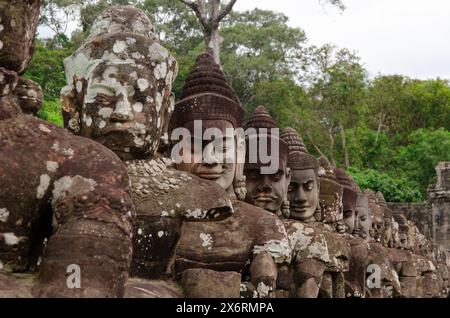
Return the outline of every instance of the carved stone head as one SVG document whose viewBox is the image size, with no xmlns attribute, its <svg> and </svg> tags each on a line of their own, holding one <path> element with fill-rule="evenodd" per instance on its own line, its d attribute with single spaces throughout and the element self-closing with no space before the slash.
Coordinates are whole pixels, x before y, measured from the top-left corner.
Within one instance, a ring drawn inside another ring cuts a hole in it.
<svg viewBox="0 0 450 318">
<path fill-rule="evenodd" d="M 146 158 L 152 157 L 160 145 L 160 140 L 166 137 L 170 114 L 173 110 L 174 99 L 171 92 L 172 84 L 177 74 L 177 64 L 173 56 L 151 36 L 151 23 L 137 23 L 130 27 L 129 20 L 125 21 L 122 30 L 116 19 L 113 28 L 107 26 L 112 24 L 110 15 L 103 14 L 94 22 L 97 26 L 85 44 L 64 61 L 67 81 L 68 85 L 62 89 L 61 95 L 63 112 L 65 126 L 75 134 L 93 139 L 111 149 L 124 160 Z M 122 12 L 123 7 L 112 7 L 105 11 L 110 13 L 117 11 L 116 16 Z M 144 20 L 140 10 L 128 6 L 127 13 L 133 11 Z M 109 31 L 119 31 L 114 33 L 101 33 Z M 150 29 L 142 30 L 146 25 Z"/>
<path fill-rule="evenodd" d="M 357 198 L 356 209 L 357 213 L 355 230 L 354 233 L 366 240 L 370 240 L 372 229 L 372 221 L 367 196 L 363 193 L 359 191 Z"/>
<path fill-rule="evenodd" d="M 396 247 L 403 249 L 410 249 L 411 244 L 410 239 L 410 226 L 409 226 L 407 218 L 402 214 L 397 214 L 398 213 L 394 214 L 394 216 L 395 221 L 399 224 L 398 234 L 399 238 L 398 246 Z"/>
<path fill-rule="evenodd" d="M 320 167 L 318 173 L 320 186 L 319 197 L 319 201 L 321 212 L 321 218 L 324 223 L 330 224 L 334 224 L 343 220 L 343 211 L 342 204 L 343 188 L 338 181 L 330 162 L 326 158 L 322 157 L 318 159 Z"/>
<path fill-rule="evenodd" d="M 358 190 L 356 184 L 350 176 L 342 169 L 336 168 L 334 171 L 339 182 L 343 187 L 343 218 L 346 228 L 346 232 L 352 235 L 355 229 L 357 214 L 356 206 L 357 200 L 357 194 Z"/>
<path fill-rule="evenodd" d="M 312 222 L 316 221 L 315 214 L 320 211 L 319 200 L 319 190 L 320 188 L 318 174 L 319 168 L 319 164 L 316 158 L 309 154 L 301 138 L 295 130 L 291 128 L 285 128 L 282 133 L 282 139 L 286 141 L 289 147 L 289 153 L 288 166 L 291 170 L 291 180 L 289 185 L 287 197 L 290 203 L 290 212 L 291 218 L 306 222 Z"/>
<path fill-rule="evenodd" d="M 33 46 L 36 29 L 38 24 L 39 12 L 42 0 L 0 0 L 0 65 L 21 75 L 26 69 L 31 59 L 33 51 Z"/>
<path fill-rule="evenodd" d="M 245 140 L 243 135 L 236 134 L 236 130 L 242 125 L 244 111 L 240 104 L 238 97 L 228 83 L 219 65 L 215 63 L 212 55 L 208 53 L 203 53 L 198 56 L 195 64 L 187 78 L 182 91 L 180 99 L 175 106 L 175 111 L 170 124 L 172 141 L 179 143 L 172 150 L 172 155 L 176 147 L 181 146 L 181 152 L 190 151 L 189 159 L 177 164 L 177 169 L 190 172 L 202 178 L 214 181 L 233 194 L 233 191 L 242 200 L 245 196 L 245 181 L 243 177 L 243 164 L 245 157 Z M 182 141 L 178 140 L 179 136 L 183 136 Z"/>
<path fill-rule="evenodd" d="M 251 204 L 255 205 L 274 213 L 280 213 L 282 204 L 286 199 L 286 193 L 290 178 L 290 170 L 287 165 L 288 163 L 288 145 L 272 130 L 278 128 L 274 121 L 264 106 L 258 106 L 253 113 L 251 117 L 244 127 L 248 136 L 247 141 L 247 150 L 246 163 L 244 169 L 244 173 L 246 177 L 247 194 L 246 201 Z M 262 154 L 267 154 L 270 158 L 270 162 L 266 162 L 262 158 Z M 270 166 L 274 167 L 273 171 L 263 171 Z"/>
<path fill-rule="evenodd" d="M 385 229 L 384 214 L 385 210 L 384 207 L 380 206 L 379 201 L 375 192 L 367 188 L 364 192 L 368 199 L 369 208 L 371 213 L 372 224 L 373 238 L 376 242 L 382 243 L 385 236 L 384 231 L 385 233 Z"/>
</svg>

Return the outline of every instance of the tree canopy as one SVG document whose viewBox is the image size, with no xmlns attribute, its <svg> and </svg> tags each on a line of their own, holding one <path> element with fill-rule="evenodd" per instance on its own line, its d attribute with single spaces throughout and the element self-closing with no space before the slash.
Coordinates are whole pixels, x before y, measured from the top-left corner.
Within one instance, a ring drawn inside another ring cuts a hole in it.
<svg viewBox="0 0 450 318">
<path fill-rule="evenodd" d="M 288 19 L 284 14 L 260 9 L 242 12 L 231 11 L 221 22 L 220 34 L 223 39 L 220 56 L 223 69 L 248 114 L 258 105 L 265 105 L 281 128 L 290 126 L 298 130 L 310 152 L 317 156 L 324 155 L 336 166 L 347 168 L 362 188 L 369 188 L 383 192 L 388 201 L 413 202 L 425 200 L 427 187 L 435 181 L 435 166 L 440 161 L 450 161 L 450 82 L 444 79 L 417 80 L 401 75 L 380 75 L 370 79 L 360 58 L 353 51 L 330 44 L 319 47 L 310 45 L 304 30 L 289 26 Z M 176 57 L 181 68 L 174 89 L 175 95 L 179 96 L 183 83 L 198 54 L 205 50 L 204 31 L 193 11 L 179 0 L 47 0 L 41 18 L 41 24 L 50 26 L 57 33 L 53 39 L 38 39 L 36 51 L 26 76 L 40 83 L 45 93 L 45 101 L 40 117 L 58 124 L 62 124 L 58 95 L 64 83 L 63 61 L 86 37 L 95 17 L 107 6 L 117 4 L 133 4 L 143 9 L 155 25 L 160 40 Z M 79 20 L 79 29 L 69 37 L 65 35 L 65 20 L 69 15 Z M 343 2 L 328 0 L 332 4 L 344 9 Z"/>
</svg>

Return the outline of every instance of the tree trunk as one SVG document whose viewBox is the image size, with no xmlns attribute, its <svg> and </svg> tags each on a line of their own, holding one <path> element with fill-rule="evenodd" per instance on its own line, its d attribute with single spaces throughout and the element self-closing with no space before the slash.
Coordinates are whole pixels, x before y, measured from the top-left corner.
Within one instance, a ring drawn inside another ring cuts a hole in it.
<svg viewBox="0 0 450 318">
<path fill-rule="evenodd" d="M 330 157 L 330 161 L 332 165 L 335 169 L 336 166 L 337 168 L 336 163 L 334 156 L 334 146 L 335 140 L 330 130 L 329 134 L 330 142 L 329 149 Z"/>
<path fill-rule="evenodd" d="M 204 30 L 204 34 L 206 50 L 213 55 L 214 60 L 219 66 L 220 64 L 220 46 L 223 40 L 223 39 L 219 34 L 218 24 L 217 27 L 213 25 L 210 30 Z"/>
<path fill-rule="evenodd" d="M 385 116 L 383 112 L 380 112 L 379 121 L 377 132 L 375 143 L 378 143 L 379 134 L 381 133 L 381 128 L 382 130 L 383 123 Z"/>
<path fill-rule="evenodd" d="M 343 149 L 344 153 L 344 161 L 345 169 L 347 169 L 350 167 L 349 156 L 346 140 L 346 135 L 344 126 L 340 123 L 339 125 L 340 129 L 342 144 Z"/>
</svg>

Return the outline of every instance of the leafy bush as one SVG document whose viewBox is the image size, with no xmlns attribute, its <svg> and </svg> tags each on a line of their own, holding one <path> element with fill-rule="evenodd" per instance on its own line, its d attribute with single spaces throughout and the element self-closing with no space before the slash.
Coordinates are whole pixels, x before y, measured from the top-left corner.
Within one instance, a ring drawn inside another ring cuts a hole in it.
<svg viewBox="0 0 450 318">
<path fill-rule="evenodd" d="M 362 190 L 369 188 L 373 190 L 382 192 L 387 202 L 420 202 L 426 199 L 426 197 L 420 190 L 420 186 L 406 178 L 401 176 L 394 177 L 386 173 L 371 169 L 360 170 L 356 168 L 350 168 L 348 171 L 359 185 Z"/>
<path fill-rule="evenodd" d="M 44 100 L 43 105 L 38 114 L 38 117 L 42 119 L 50 122 L 55 124 L 60 127 L 63 127 L 63 121 L 60 103 L 59 100 Z"/>
</svg>

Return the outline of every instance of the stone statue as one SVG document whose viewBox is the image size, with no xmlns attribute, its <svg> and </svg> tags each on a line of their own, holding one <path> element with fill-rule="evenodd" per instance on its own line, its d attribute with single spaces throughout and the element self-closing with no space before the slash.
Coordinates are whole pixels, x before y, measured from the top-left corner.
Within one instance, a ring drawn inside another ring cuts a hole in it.
<svg viewBox="0 0 450 318">
<path fill-rule="evenodd" d="M 244 296 L 270 297 L 274 289 L 277 276 L 277 264 L 289 263 L 290 259 L 290 249 L 283 223 L 274 214 L 252 205 L 239 201 L 233 201 L 234 215 L 220 222 L 198 223 L 191 222 L 183 224 L 182 234 L 176 252 L 175 269 L 177 274 L 182 277 L 183 286 L 190 296 L 211 297 L 215 295 L 223 295 L 233 296 L 240 292 Z M 199 138 L 194 132 L 199 120 L 202 124 L 201 137 L 202 145 L 200 150 L 193 149 L 193 158 L 200 158 L 199 162 L 188 161 L 177 165 L 178 169 L 191 172 L 204 179 L 212 180 L 228 191 L 230 198 L 245 198 L 245 179 L 242 174 L 245 155 L 245 139 L 227 133 L 227 129 L 235 129 L 240 127 L 243 119 L 243 111 L 234 92 L 228 85 L 222 72 L 210 53 L 203 53 L 198 58 L 184 85 L 180 101 L 176 104 L 171 126 L 173 130 L 181 128 Z M 213 277 L 223 280 L 229 278 L 229 282 L 236 282 L 236 273 L 241 274 L 242 287 L 238 284 L 228 285 L 226 293 L 223 285 L 208 282 L 209 290 L 199 286 L 195 292 L 189 287 L 194 279 Z M 223 146 L 222 140 L 216 140 L 203 142 L 203 132 L 207 133 L 209 129 L 214 129 L 225 135 L 224 139 L 230 141 Z M 232 159 L 227 164 L 223 158 L 218 158 L 210 148 L 211 144 Z M 211 275 L 211 270 L 222 273 L 215 275 Z"/>
<path fill-rule="evenodd" d="M 335 228 L 322 222 L 319 201 L 319 162 L 308 153 L 301 138 L 293 128 L 285 128 L 282 133 L 282 138 L 287 142 L 290 151 L 288 165 L 291 169 L 292 180 L 288 190 L 288 197 L 291 209 L 290 220 L 284 220 L 294 254 L 293 259 L 298 288 L 297 297 L 329 297 L 338 298 L 345 297 L 344 290 L 344 280 L 343 273 L 349 270 L 350 247 L 344 238 L 335 232 Z M 331 195 L 332 198 L 338 196 L 337 192 Z M 306 237 L 306 240 L 299 240 L 299 237 Z M 340 190 L 339 186 L 336 190 Z"/>
<path fill-rule="evenodd" d="M 183 128 L 194 135 L 196 122 L 201 125 L 201 134 L 208 130 L 217 129 L 223 134 L 223 140 L 215 140 L 211 145 L 220 150 L 209 156 L 210 163 L 202 162 L 203 147 L 197 150 L 191 142 L 192 162 L 182 162 L 177 164 L 177 169 L 190 172 L 204 179 L 211 180 L 222 186 L 232 197 L 236 196 L 240 199 L 245 199 L 245 178 L 243 174 L 243 165 L 245 157 L 245 141 L 242 134 L 227 133 L 227 129 L 233 131 L 238 128 L 243 119 L 244 113 L 237 96 L 227 82 L 223 73 L 218 65 L 211 59 L 211 55 L 206 52 L 197 57 L 195 65 L 187 78 L 179 100 L 176 105 L 176 110 L 171 122 L 172 129 Z M 213 156 L 219 154 L 226 154 L 222 160 Z"/>
<path fill-rule="evenodd" d="M 125 161 L 132 188 L 132 198 L 137 211 L 133 232 L 133 257 L 131 265 L 132 279 L 128 281 L 125 297 L 181 297 L 182 292 L 179 286 L 171 281 L 174 275 L 173 264 L 175 247 L 179 239 L 183 221 L 220 220 L 233 214 L 233 208 L 226 192 L 216 184 L 188 173 L 176 170 L 172 160 L 163 157 L 156 151 L 167 143 L 169 119 L 175 105 L 171 89 L 177 73 L 177 63 L 173 57 L 156 39 L 153 26 L 143 12 L 131 6 L 114 6 L 105 10 L 96 20 L 87 41 L 71 56 L 65 60 L 66 77 L 68 84 L 61 92 L 65 124 L 67 128 L 77 134 L 91 138 L 109 148 Z M 192 192 L 206 194 L 198 197 L 193 196 Z"/>
<path fill-rule="evenodd" d="M 351 177 L 347 175 L 343 169 L 337 168 L 334 171 L 339 182 L 343 187 L 343 218 L 346 228 L 346 233 L 353 234 L 355 229 L 356 219 L 356 212 L 357 194 L 358 190 L 355 186 L 355 183 Z"/>
<path fill-rule="evenodd" d="M 330 162 L 324 157 L 320 157 L 318 161 L 320 166 L 318 173 L 319 177 L 319 200 L 322 222 L 331 226 L 336 229 L 337 232 L 341 234 L 345 232 L 345 225 L 343 221 L 343 209 L 342 204 L 343 188 L 339 183 Z"/>
<path fill-rule="evenodd" d="M 371 236 L 372 228 L 372 223 L 371 214 L 369 208 L 369 204 L 367 196 L 363 192 L 358 192 L 357 196 L 356 209 L 356 222 L 355 229 L 354 233 L 362 238 L 366 240 L 370 240 Z M 386 227 L 386 217 L 385 220 L 385 229 Z"/>
<path fill-rule="evenodd" d="M 253 113 L 244 128 L 249 134 L 247 138 L 247 146 L 246 163 L 244 169 L 247 191 L 246 201 L 251 204 L 258 206 L 266 210 L 281 216 L 282 212 L 283 204 L 286 204 L 286 186 L 292 184 L 296 181 L 291 180 L 291 169 L 287 166 L 289 150 L 287 144 L 277 135 L 271 133 L 271 129 L 278 129 L 272 118 L 264 106 L 258 106 Z M 261 151 L 254 151 L 250 145 L 260 145 L 265 142 L 268 144 L 268 149 L 272 149 L 272 144 L 278 144 L 278 153 L 272 153 L 268 150 L 268 154 L 271 158 L 270 164 L 276 164 L 277 170 L 272 173 L 263 174 L 261 168 L 267 164 L 263 164 L 260 157 Z M 284 209 L 286 214 L 286 207 Z"/>
<path fill-rule="evenodd" d="M 38 84 L 18 76 L 26 70 L 32 54 L 32 45 L 37 24 L 41 1 L 1 1 L 0 6 L 0 131 L 0 268 L 0 297 L 119 297 L 123 295 L 131 258 L 131 240 L 134 209 L 129 191 L 129 180 L 124 166 L 118 157 L 109 150 L 94 142 L 71 134 L 64 130 L 24 113 L 35 114 L 42 103 L 42 93 Z M 80 275 L 80 282 L 71 281 L 70 273 Z"/>
</svg>

